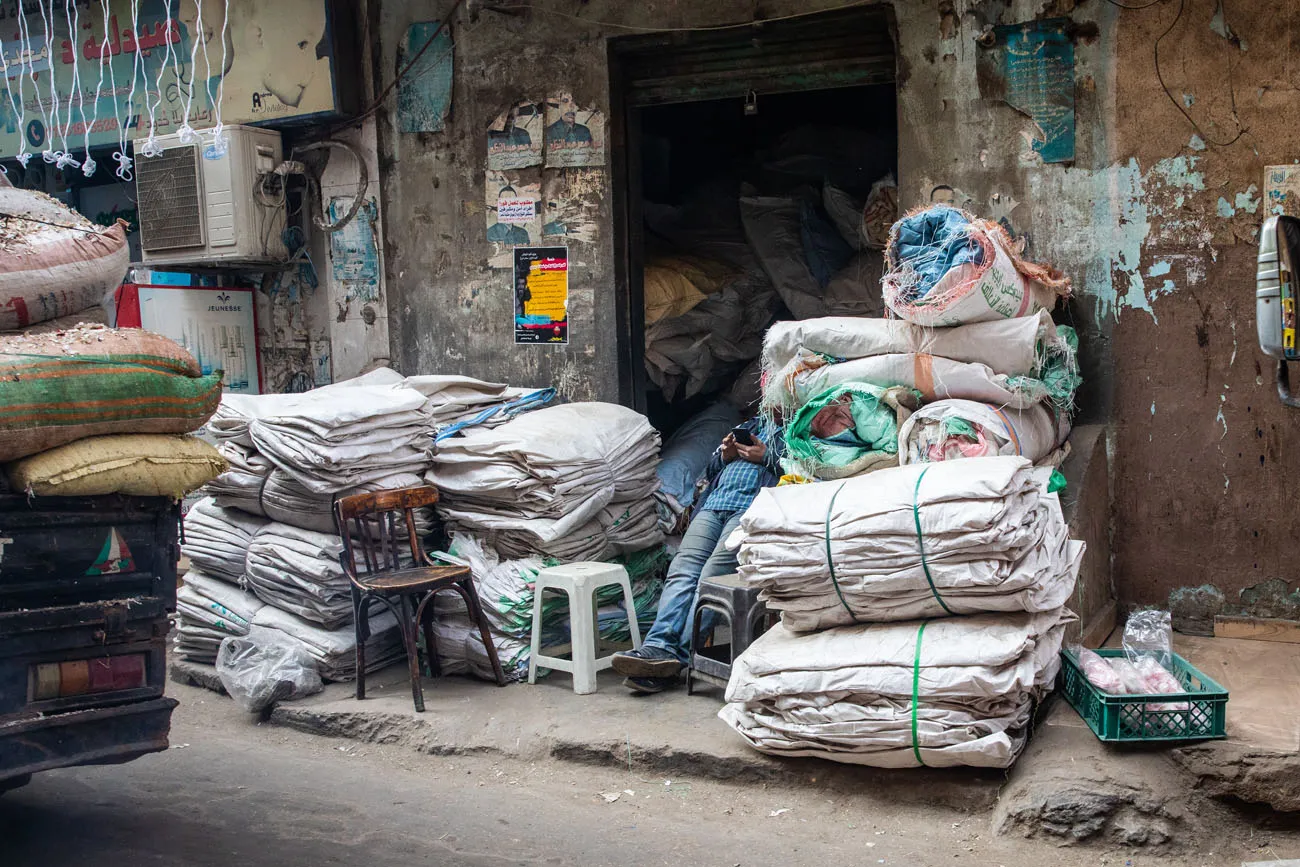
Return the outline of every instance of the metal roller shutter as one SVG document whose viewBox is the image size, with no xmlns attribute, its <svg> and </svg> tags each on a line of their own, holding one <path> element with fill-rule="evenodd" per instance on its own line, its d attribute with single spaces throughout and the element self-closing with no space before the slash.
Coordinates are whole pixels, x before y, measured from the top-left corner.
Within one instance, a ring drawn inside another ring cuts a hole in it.
<svg viewBox="0 0 1300 867">
<path fill-rule="evenodd" d="M 742 97 L 751 90 L 761 94 L 816 90 L 893 82 L 896 76 L 895 49 L 889 6 L 868 6 L 840 12 L 820 14 L 746 28 L 654 34 L 613 40 L 612 48 L 620 62 L 628 105 L 641 106 Z"/>
</svg>

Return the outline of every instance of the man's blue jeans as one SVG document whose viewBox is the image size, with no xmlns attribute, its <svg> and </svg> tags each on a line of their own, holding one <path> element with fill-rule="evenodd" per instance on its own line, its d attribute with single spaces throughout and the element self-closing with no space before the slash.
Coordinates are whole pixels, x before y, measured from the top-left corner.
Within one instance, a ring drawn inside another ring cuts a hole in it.
<svg viewBox="0 0 1300 867">
<path fill-rule="evenodd" d="M 741 512 L 700 511 L 695 515 L 682 539 L 679 551 L 670 564 L 656 619 L 644 641 L 644 645 L 667 651 L 675 655 L 684 665 L 688 663 L 693 613 L 700 579 L 735 573 L 737 569 L 736 552 L 725 549 L 725 540 L 740 522 Z M 700 635 L 707 635 L 718 618 L 711 612 L 705 612 Z"/>
</svg>

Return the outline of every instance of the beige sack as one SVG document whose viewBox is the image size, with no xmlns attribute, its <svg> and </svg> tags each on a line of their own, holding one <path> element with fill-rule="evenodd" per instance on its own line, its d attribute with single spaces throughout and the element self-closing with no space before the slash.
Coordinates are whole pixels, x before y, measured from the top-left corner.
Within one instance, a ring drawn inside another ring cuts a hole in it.
<svg viewBox="0 0 1300 867">
<path fill-rule="evenodd" d="M 11 484 L 16 491 L 28 491 L 37 496 L 97 496 L 117 493 L 138 496 L 166 496 L 177 499 L 209 482 L 226 469 L 226 461 L 211 445 L 194 437 L 146 434 L 127 434 L 86 438 L 9 464 L 6 469 Z"/>
</svg>

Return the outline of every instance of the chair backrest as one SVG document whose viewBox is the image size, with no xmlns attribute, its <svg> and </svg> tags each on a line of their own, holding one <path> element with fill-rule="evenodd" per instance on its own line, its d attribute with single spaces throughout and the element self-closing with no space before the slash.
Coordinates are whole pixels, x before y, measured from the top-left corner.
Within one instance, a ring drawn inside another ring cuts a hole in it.
<svg viewBox="0 0 1300 867">
<path fill-rule="evenodd" d="M 342 566 L 350 579 L 355 581 L 363 574 L 395 570 L 402 567 L 402 554 L 408 554 L 417 566 L 434 565 L 420 543 L 414 515 L 415 510 L 432 506 L 439 500 L 437 489 L 428 486 L 357 494 L 336 500 L 333 508 L 336 527 L 343 543 Z M 361 556 L 359 561 L 356 554 L 359 547 Z"/>
</svg>

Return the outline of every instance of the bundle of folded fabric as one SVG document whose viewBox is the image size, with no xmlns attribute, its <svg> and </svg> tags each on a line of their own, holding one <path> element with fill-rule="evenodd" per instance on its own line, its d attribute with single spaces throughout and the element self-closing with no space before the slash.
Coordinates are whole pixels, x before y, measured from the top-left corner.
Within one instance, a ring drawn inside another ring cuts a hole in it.
<svg viewBox="0 0 1300 867">
<path fill-rule="evenodd" d="M 356 675 L 356 643 L 355 630 L 351 624 L 331 630 L 270 605 L 266 605 L 255 613 L 247 636 L 252 640 L 289 640 L 304 650 L 315 660 L 322 679 L 333 682 L 352 680 Z M 366 645 L 366 673 L 380 670 L 405 657 L 400 628 L 395 615 L 382 605 L 376 604 L 370 609 L 369 620 L 371 636 Z"/>
<path fill-rule="evenodd" d="M 943 461 L 963 458 L 1004 455 L 1023 456 L 1037 463 L 1052 455 L 1064 442 L 1070 431 L 1070 417 L 1049 403 L 1038 404 L 1023 410 L 1003 409 L 993 405 L 964 400 L 944 400 L 929 404 L 913 414 L 903 423 L 898 435 L 900 462 L 906 464 Z"/>
<path fill-rule="evenodd" d="M 919 390 L 925 402 L 943 399 L 965 399 L 1021 409 L 1049 401 L 1064 415 L 1072 408 L 1074 394 L 1081 382 L 1077 361 L 1077 336 L 1069 326 L 1056 326 L 1045 311 L 1036 315 L 948 328 L 929 328 L 895 320 L 830 317 L 808 321 L 778 323 L 768 330 L 763 353 L 765 376 L 764 405 L 790 415 L 815 396 L 845 382 L 867 382 L 886 387 L 905 386 Z"/>
<path fill-rule="evenodd" d="M 901 387 L 887 388 L 866 383 L 851 382 L 839 385 L 813 398 L 789 418 L 784 431 L 786 451 L 781 463 L 786 473 L 812 479 L 840 479 L 899 464 L 899 427 L 920 404 L 920 394 L 912 389 Z"/>
<path fill-rule="evenodd" d="M 229 636 L 247 636 L 253 618 L 265 604 L 250 592 L 192 569 L 183 578 L 177 594 L 178 627 L 175 643 L 178 654 L 192 661 L 210 664 L 214 662 L 222 639 Z"/>
<path fill-rule="evenodd" d="M 843 481 L 764 489 L 743 517 L 738 532 L 740 574 L 793 631 L 802 632 L 867 621 L 890 621 L 982 612 L 1046 611 L 1063 606 L 1073 591 L 1085 544 L 1070 540 L 1057 495 L 1045 492 L 1050 470 L 1035 469 L 1022 457 L 987 458 L 887 469 Z"/>
<path fill-rule="evenodd" d="M 239 583 L 245 575 L 248 548 L 254 537 L 267 523 L 265 519 L 234 509 L 221 508 L 209 497 L 198 501 L 185 515 L 183 552 L 195 569 L 210 576 Z"/>
<path fill-rule="evenodd" d="M 322 389 L 296 395 L 278 396 L 273 412 L 255 418 L 249 426 L 249 435 L 259 453 L 310 491 L 326 495 L 342 492 L 399 473 L 420 473 L 427 466 L 432 428 L 424 394 L 403 384 Z"/>
<path fill-rule="evenodd" d="M 758 751 L 779 756 L 815 756 L 839 762 L 889 768 L 967 766 L 1009 768 L 1024 745 L 1035 702 L 1050 689 L 1059 668 L 1059 653 L 1065 629 L 1074 616 L 1060 608 L 1042 612 L 980 615 L 927 621 L 846 626 L 815 633 L 797 634 L 780 624 L 766 632 L 736 660 L 720 717 Z"/>
<path fill-rule="evenodd" d="M 507 557 L 552 556 L 565 561 L 606 559 L 616 554 L 642 550 L 662 542 L 655 505 L 659 436 L 643 415 L 617 405 L 598 403 L 577 403 L 538 409 L 494 429 L 475 428 L 440 442 L 426 478 L 442 492 L 438 510 L 449 528 L 486 536 L 489 543 Z"/>
<path fill-rule="evenodd" d="M 246 582 L 254 593 L 266 603 L 330 629 L 352 623 L 351 585 L 338 559 L 343 549 L 341 537 L 273 522 L 267 524 L 252 541 L 248 548 Z"/>
</svg>

